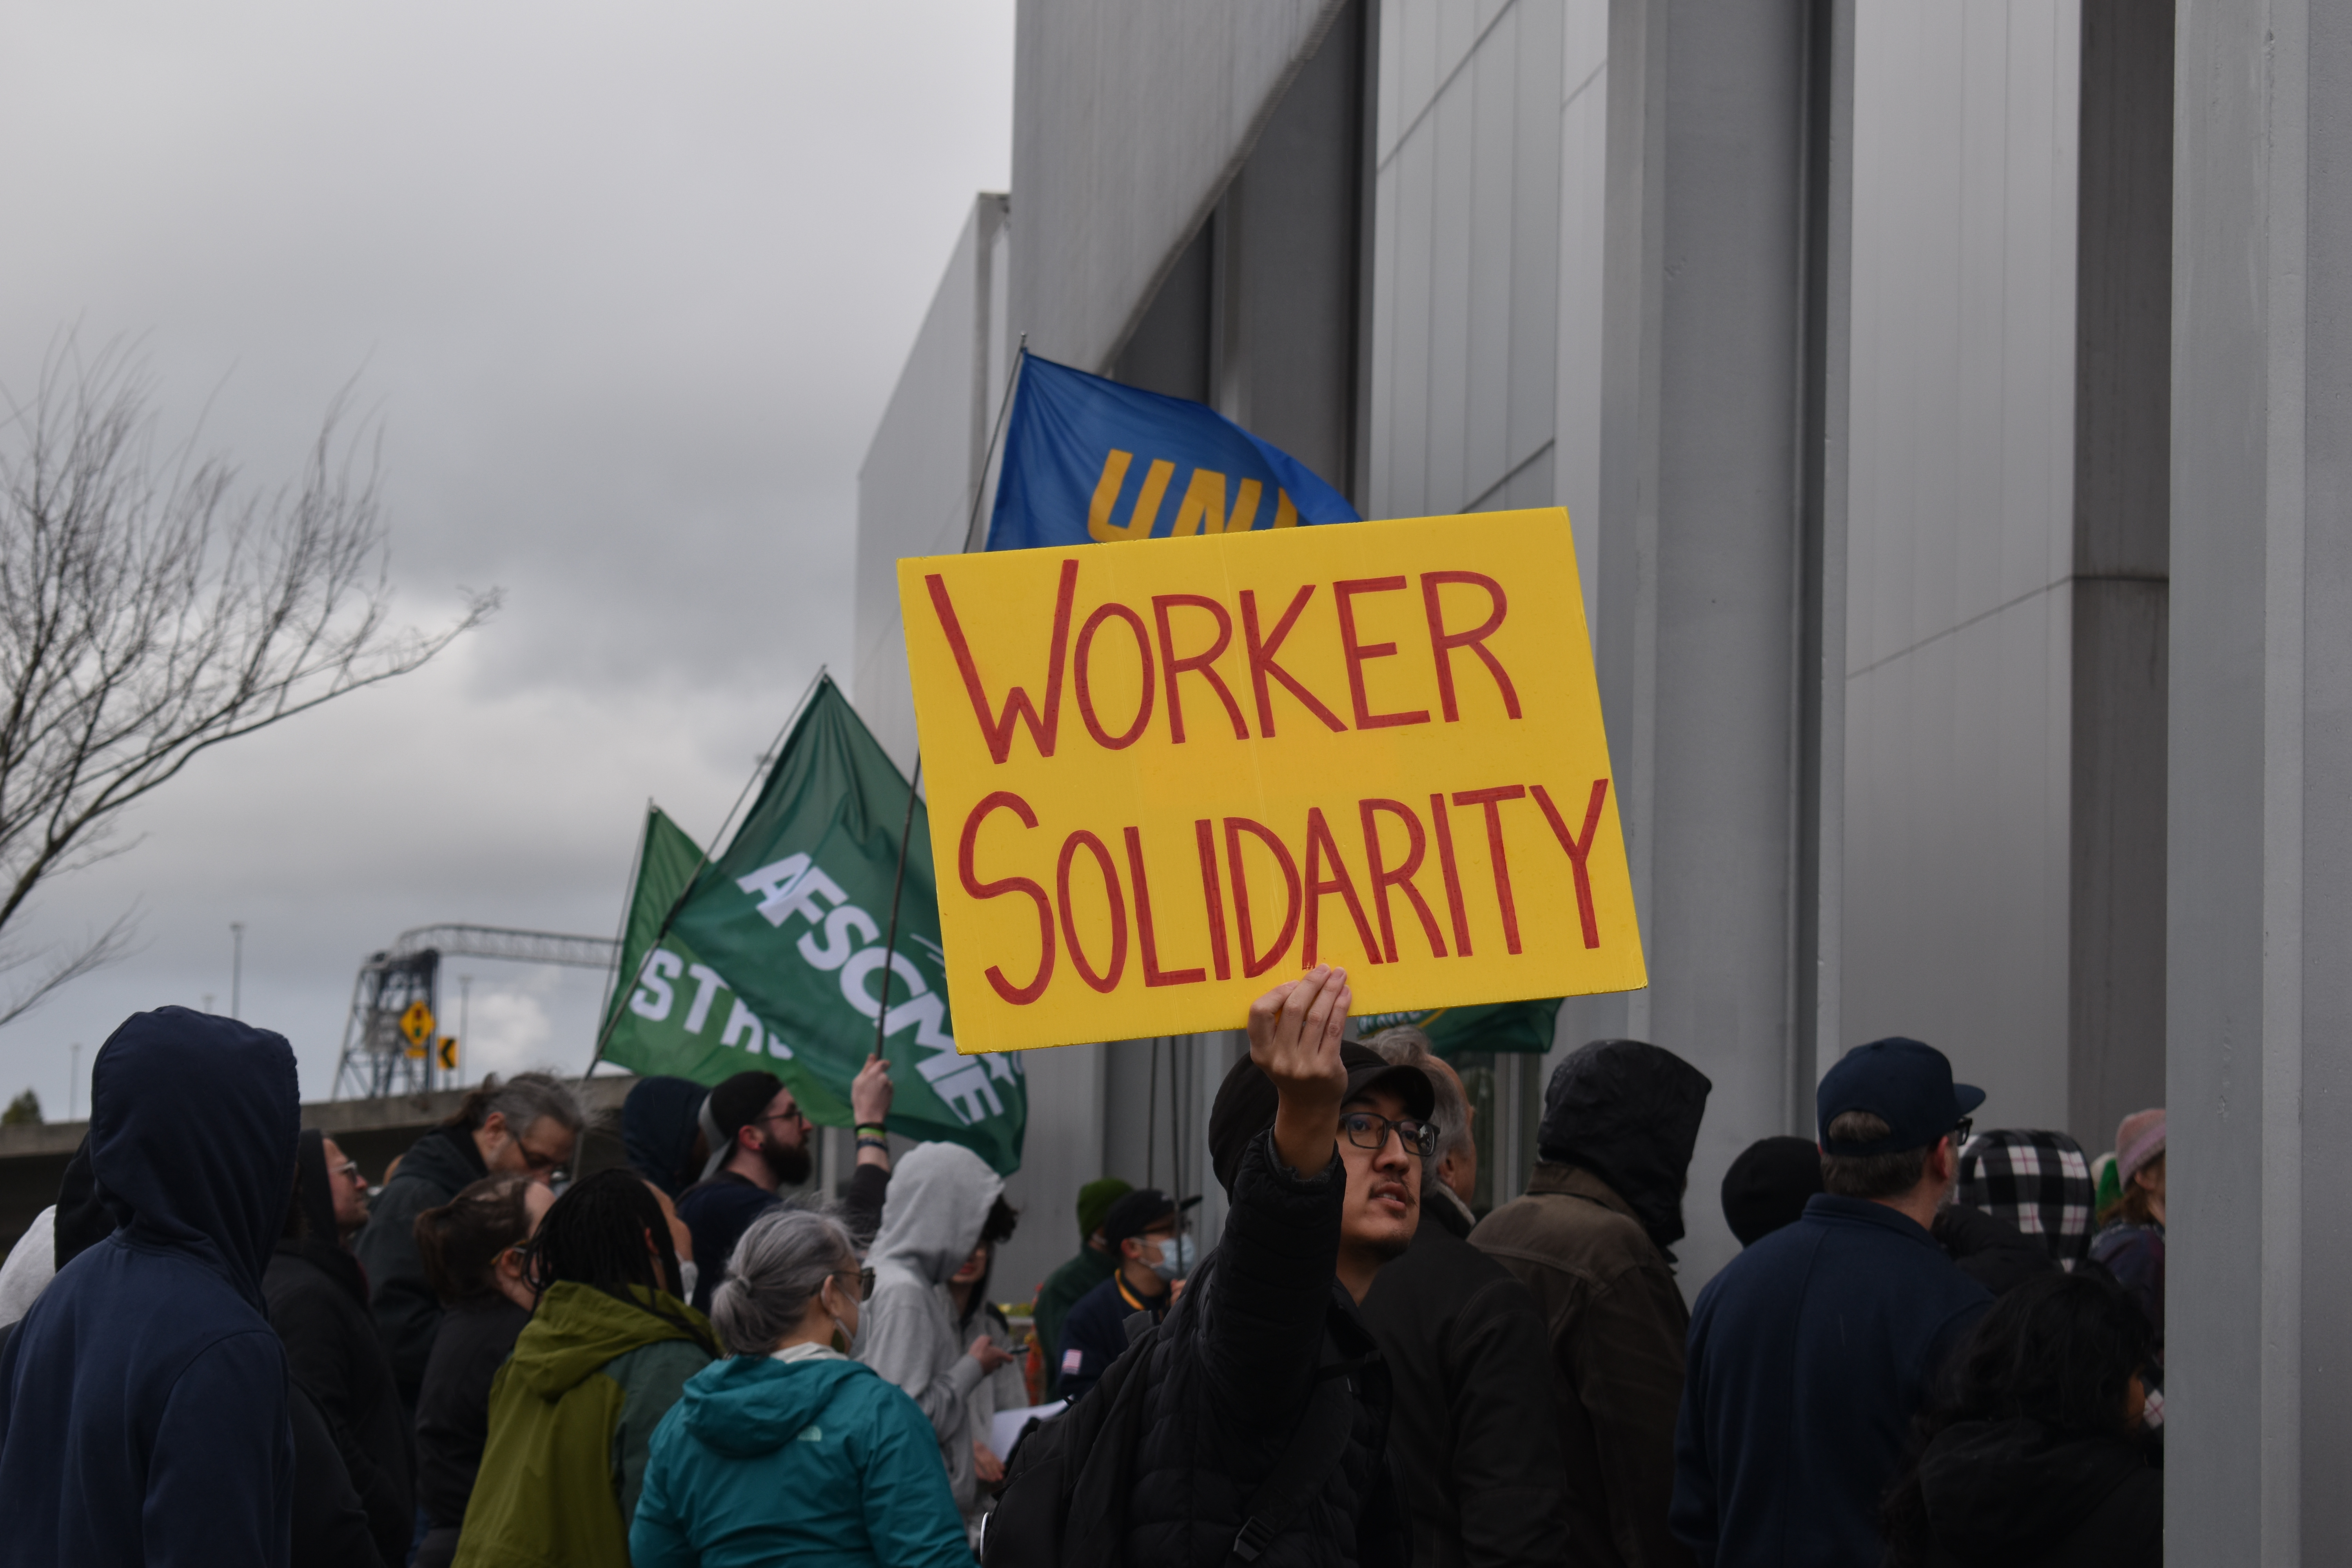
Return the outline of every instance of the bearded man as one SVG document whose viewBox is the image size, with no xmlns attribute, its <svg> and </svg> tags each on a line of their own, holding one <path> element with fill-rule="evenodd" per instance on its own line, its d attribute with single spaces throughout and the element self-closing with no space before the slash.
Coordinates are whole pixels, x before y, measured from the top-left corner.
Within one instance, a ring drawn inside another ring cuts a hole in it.
<svg viewBox="0 0 2352 1568">
<path fill-rule="evenodd" d="M 712 1090 L 702 1110 L 706 1138 L 714 1153 L 702 1179 L 677 1197 L 677 1212 L 692 1234 L 696 1271 L 691 1304 L 705 1312 L 739 1239 L 753 1220 L 779 1201 L 779 1188 L 803 1185 L 812 1173 L 811 1124 L 790 1092 L 772 1073 L 754 1069 L 730 1077 Z"/>
</svg>

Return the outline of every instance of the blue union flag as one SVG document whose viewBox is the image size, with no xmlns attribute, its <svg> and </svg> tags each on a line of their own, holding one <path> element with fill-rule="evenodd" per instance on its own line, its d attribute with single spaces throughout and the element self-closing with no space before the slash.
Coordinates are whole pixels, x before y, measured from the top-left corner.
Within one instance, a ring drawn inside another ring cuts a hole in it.
<svg viewBox="0 0 2352 1568">
<path fill-rule="evenodd" d="M 1024 357 L 986 547 L 993 551 L 1229 532 L 1360 520 L 1346 500 L 1304 465 L 1205 405 L 1120 384 L 1030 354 Z"/>
</svg>

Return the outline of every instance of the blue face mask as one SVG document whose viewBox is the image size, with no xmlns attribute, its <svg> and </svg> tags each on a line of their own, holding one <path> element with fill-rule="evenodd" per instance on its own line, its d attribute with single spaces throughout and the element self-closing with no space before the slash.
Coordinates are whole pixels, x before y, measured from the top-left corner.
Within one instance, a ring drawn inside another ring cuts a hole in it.
<svg viewBox="0 0 2352 1568">
<path fill-rule="evenodd" d="M 1171 1282 L 1190 1275 L 1195 1261 L 1194 1242 L 1191 1235 L 1182 1235 L 1160 1241 L 1160 1258 L 1150 1265 L 1155 1274 L 1164 1281 Z"/>
</svg>

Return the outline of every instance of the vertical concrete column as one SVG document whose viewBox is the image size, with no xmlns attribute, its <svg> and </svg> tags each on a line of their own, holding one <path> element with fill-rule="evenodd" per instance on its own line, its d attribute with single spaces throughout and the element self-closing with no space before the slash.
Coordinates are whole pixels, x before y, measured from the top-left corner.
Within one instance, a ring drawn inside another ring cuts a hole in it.
<svg viewBox="0 0 2352 1568">
<path fill-rule="evenodd" d="M 2352 1443 L 2352 1387 L 2343 1344 L 2352 1261 L 2344 1240 L 2342 1158 L 2352 1127 L 2352 12 L 2306 0 L 2183 0 L 2178 17 L 2174 172 L 2167 996 L 2170 1247 L 2168 1355 L 2167 1556 L 2178 1563 L 2315 1563 L 2352 1560 L 2352 1497 L 2341 1477 Z"/>
<path fill-rule="evenodd" d="M 2079 181 L 2077 197 L 2070 805 L 2067 1127 L 2089 1151 L 2109 1147 L 2122 1116 L 2162 1100 L 2164 1079 L 2166 802 L 2165 765 L 2174 20 L 2168 8 L 2134 0 L 2084 0 L 2081 9 Z"/>
<path fill-rule="evenodd" d="M 1812 8 L 1796 0 L 1709 7 L 1678 0 L 1614 0 L 1611 9 L 1598 647 L 1602 693 L 1653 984 L 1627 999 L 1578 1005 L 1570 1027 L 1643 1037 L 1692 1060 L 1715 1084 L 1690 1181 L 1683 1277 L 1701 1282 L 1736 1251 L 1714 1197 L 1727 1162 L 1754 1138 L 1788 1130 L 1799 1066 L 1800 860 L 1819 835 L 1804 796 L 1807 692 L 1819 692 L 1821 645 L 1803 629 L 1818 607 L 1819 553 L 1806 539 L 1822 500 L 1806 446 L 1822 432 L 1803 412 L 1823 368 L 1806 355 L 1808 279 L 1808 69 L 1815 54 Z"/>
</svg>

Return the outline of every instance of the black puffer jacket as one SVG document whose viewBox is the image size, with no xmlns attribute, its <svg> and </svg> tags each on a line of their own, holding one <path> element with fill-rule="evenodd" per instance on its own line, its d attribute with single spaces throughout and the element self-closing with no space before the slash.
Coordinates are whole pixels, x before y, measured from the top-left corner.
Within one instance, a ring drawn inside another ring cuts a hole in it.
<svg viewBox="0 0 2352 1568">
<path fill-rule="evenodd" d="M 1420 1220 L 1409 1251 L 1382 1268 L 1360 1309 L 1391 1368 L 1395 1401 L 1389 1451 L 1410 1500 L 1415 1568 L 1527 1568 L 1566 1561 L 1570 1537 L 1563 1524 L 1563 1468 L 1549 1388 L 1539 1372 L 1549 1357 L 1546 1326 L 1532 1293 L 1506 1267 L 1470 1243 L 1471 1211 L 1425 1173 Z"/>
<path fill-rule="evenodd" d="M 1917 1480 L 1924 1514 L 1903 1556 L 1933 1568 L 2141 1568 L 2162 1561 L 2162 1472 L 2149 1467 L 2144 1447 L 2122 1438 L 2062 1435 L 2029 1419 L 1959 1423 L 1938 1434 L 1920 1459 Z"/>
<path fill-rule="evenodd" d="M 289 1377 L 310 1394 L 336 1436 L 349 1479 L 367 1512 L 379 1552 L 386 1562 L 405 1562 L 415 1523 L 409 1427 L 388 1361 L 368 1310 L 366 1282 L 357 1260 L 334 1241 L 334 1215 L 319 1131 L 302 1132 L 298 1147 L 298 1201 L 307 1213 L 306 1234 L 278 1241 L 262 1281 L 271 1323 L 284 1343 Z"/>
<path fill-rule="evenodd" d="M 1280 1166 L 1268 1131 L 1251 1139 L 1232 1187 L 1233 1205 L 1220 1244 L 1199 1267 L 1153 1347 L 1128 1511 L 1125 1568 L 1219 1568 L 1227 1562 L 1250 1498 L 1279 1458 L 1309 1401 L 1326 1336 L 1345 1360 L 1362 1363 L 1349 1375 L 1358 1397 L 1353 1429 L 1345 1452 L 1320 1492 L 1257 1561 L 1260 1568 L 1402 1568 L 1407 1561 L 1408 1526 L 1383 1455 L 1391 1401 L 1389 1371 L 1334 1275 L 1346 1179 L 1339 1157 L 1310 1181 Z"/>
</svg>

